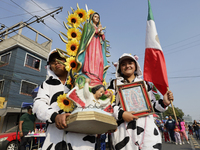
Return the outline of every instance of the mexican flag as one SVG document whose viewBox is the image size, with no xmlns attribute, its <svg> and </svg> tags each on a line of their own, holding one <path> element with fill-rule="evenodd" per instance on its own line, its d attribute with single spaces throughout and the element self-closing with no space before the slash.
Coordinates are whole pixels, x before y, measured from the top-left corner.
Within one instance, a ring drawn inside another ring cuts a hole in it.
<svg viewBox="0 0 200 150">
<path fill-rule="evenodd" d="M 145 53 L 144 66 L 144 70 L 143 74 L 144 76 L 144 80 L 147 81 L 152 82 L 160 92 L 163 95 L 167 92 L 168 82 L 167 72 L 165 60 L 164 56 L 159 40 L 152 12 L 151 8 L 150 1 L 148 0 L 148 14 L 146 31 L 145 48 L 146 46 Z"/>
</svg>

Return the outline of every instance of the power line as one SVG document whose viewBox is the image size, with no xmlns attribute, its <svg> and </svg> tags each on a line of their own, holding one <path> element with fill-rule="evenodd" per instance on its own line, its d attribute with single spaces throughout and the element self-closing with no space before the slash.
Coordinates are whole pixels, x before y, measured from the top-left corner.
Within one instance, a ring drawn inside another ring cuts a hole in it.
<svg viewBox="0 0 200 150">
<path fill-rule="evenodd" d="M 40 8 L 47 13 L 49 13 L 44 9 L 40 6 L 40 5 L 35 2 L 36 1 L 31 0 L 32 2 Z M 63 24 L 62 24 L 57 20 L 56 19 L 54 16 L 55 15 L 49 15 L 58 22 L 61 26 L 65 28 Z"/>
<path fill-rule="evenodd" d="M 37 19 L 34 21 L 30 23 L 27 23 L 27 25 L 29 25 L 37 21 L 37 22 L 41 22 L 55 33 L 59 35 L 56 31 L 51 28 L 44 23 L 44 20 L 42 20 L 43 18 L 56 12 L 60 10 L 62 10 L 63 7 L 61 7 L 56 10 L 52 12 L 47 14 L 42 17 L 35 16 Z M 34 17 L 34 15 L 29 12 L 25 9 L 16 3 L 12 0 L 9 0 L 12 2 L 22 9 L 28 13 L 32 16 Z M 22 28 L 24 27 L 23 25 Z"/>
</svg>

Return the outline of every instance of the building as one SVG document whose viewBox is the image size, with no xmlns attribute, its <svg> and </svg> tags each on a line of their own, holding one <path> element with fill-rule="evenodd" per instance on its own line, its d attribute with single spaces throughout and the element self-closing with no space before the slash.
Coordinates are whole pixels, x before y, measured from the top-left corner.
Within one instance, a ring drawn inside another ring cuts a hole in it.
<svg viewBox="0 0 200 150">
<path fill-rule="evenodd" d="M 22 34 L 22 30 L 24 30 L 23 26 L 27 25 L 23 22 L 19 22 L 13 26 L 1 32 L 0 33 L 0 97 L 4 97 L 5 101 L 2 109 L 0 109 L 0 132 L 3 132 L 12 127 L 17 123 L 19 119 L 19 115 L 22 102 L 33 102 L 31 94 L 32 90 L 41 84 L 46 78 L 46 71 L 45 67 L 47 63 L 46 60 L 51 49 L 52 40 L 30 26 L 26 26 L 26 30 L 30 30 L 32 34 L 30 39 Z M 41 41 L 37 40 L 42 38 L 43 43 L 39 44 Z M 34 34 L 35 40 L 32 40 L 33 36 Z M 8 34 L 12 32 L 12 35 Z"/>
<path fill-rule="evenodd" d="M 189 125 L 193 124 L 192 117 L 188 115 L 186 116 L 181 117 L 185 120 L 185 123 L 189 124 L 187 125 L 191 124 Z"/>
</svg>

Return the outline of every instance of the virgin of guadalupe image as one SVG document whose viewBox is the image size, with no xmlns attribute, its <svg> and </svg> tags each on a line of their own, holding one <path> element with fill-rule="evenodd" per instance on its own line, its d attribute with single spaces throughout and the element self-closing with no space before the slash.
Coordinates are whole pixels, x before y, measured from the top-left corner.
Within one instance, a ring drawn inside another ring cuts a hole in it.
<svg viewBox="0 0 200 150">
<path fill-rule="evenodd" d="M 76 62 L 78 63 L 78 67 L 77 69 L 78 75 L 82 75 L 87 78 L 90 78 L 91 81 L 89 85 L 92 87 L 102 84 L 104 79 L 106 75 L 106 72 L 109 66 L 106 57 L 106 44 L 104 32 L 102 30 L 102 26 L 100 23 L 100 15 L 96 12 L 90 16 L 89 22 L 84 23 L 84 25 L 82 35 L 79 48 L 76 57 Z"/>
</svg>

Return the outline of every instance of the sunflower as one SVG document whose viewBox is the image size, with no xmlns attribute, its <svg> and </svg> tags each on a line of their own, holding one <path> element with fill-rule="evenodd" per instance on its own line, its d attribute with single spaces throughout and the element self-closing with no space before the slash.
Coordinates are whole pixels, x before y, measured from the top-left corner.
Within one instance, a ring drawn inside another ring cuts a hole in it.
<svg viewBox="0 0 200 150">
<path fill-rule="evenodd" d="M 66 112 L 70 112 L 73 111 L 74 107 L 74 105 L 73 101 L 72 101 L 66 97 L 66 94 L 62 94 L 64 95 L 59 95 L 57 99 L 58 107 L 59 105 L 60 109 Z"/>
<path fill-rule="evenodd" d="M 79 42 L 76 40 L 73 40 L 69 41 L 66 45 L 66 47 L 68 55 L 72 56 L 76 56 L 79 45 Z"/>
<path fill-rule="evenodd" d="M 68 21 L 67 25 L 68 24 L 71 25 L 72 23 L 72 26 L 76 28 L 80 25 L 81 21 L 80 17 L 76 14 L 70 14 L 67 19 Z"/>
<path fill-rule="evenodd" d="M 80 33 L 79 29 L 75 28 L 70 28 L 67 33 L 68 38 L 71 39 L 75 39 L 79 41 L 81 38 L 81 31 Z"/>
<path fill-rule="evenodd" d="M 95 11 L 91 9 L 90 9 L 87 14 L 88 14 L 88 18 L 90 18 L 90 17 L 94 12 L 95 14 Z"/>
<path fill-rule="evenodd" d="M 76 61 L 75 62 L 75 57 L 69 57 L 68 59 L 67 57 L 67 62 L 65 62 L 65 66 L 67 67 L 65 67 L 68 72 L 72 69 L 72 72 L 75 72 L 77 68 L 77 64 L 78 65 Z"/>
<path fill-rule="evenodd" d="M 71 80 L 72 82 L 72 78 L 69 76 L 68 80 L 67 78 L 67 83 L 68 85 L 72 85 Z"/>
<path fill-rule="evenodd" d="M 115 100 L 115 96 L 113 91 L 109 89 L 106 90 L 112 93 L 111 105 Z"/>
<path fill-rule="evenodd" d="M 106 88 L 107 83 L 104 79 L 103 81 L 103 86 L 105 86 Z"/>
<path fill-rule="evenodd" d="M 85 22 L 88 16 L 87 17 L 87 12 L 85 10 L 81 9 L 77 9 L 74 13 L 78 15 L 80 17 L 81 21 L 81 22 Z"/>
</svg>

